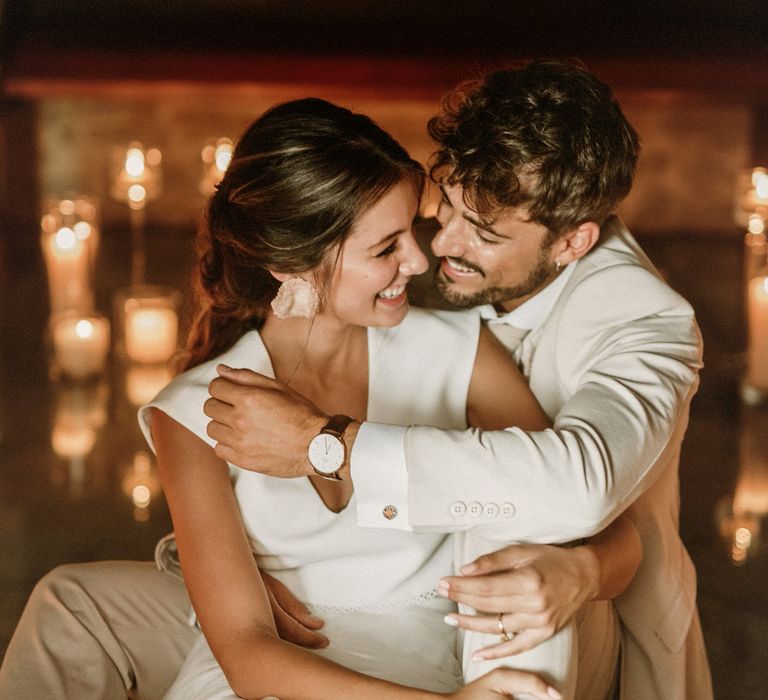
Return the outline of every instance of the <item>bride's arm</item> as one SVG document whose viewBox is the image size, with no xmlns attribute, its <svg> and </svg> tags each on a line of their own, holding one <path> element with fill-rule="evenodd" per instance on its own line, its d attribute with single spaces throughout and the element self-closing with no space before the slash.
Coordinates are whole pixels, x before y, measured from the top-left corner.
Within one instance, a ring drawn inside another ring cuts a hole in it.
<svg viewBox="0 0 768 700">
<path fill-rule="evenodd" d="M 481 326 L 478 346 L 467 398 L 467 421 L 470 426 L 490 430 L 500 430 L 513 426 L 529 431 L 545 430 L 553 424 L 531 391 L 526 380 L 506 350 L 487 328 Z"/>
<path fill-rule="evenodd" d="M 279 638 L 265 587 L 251 551 L 231 485 L 227 465 L 217 458 L 210 447 L 162 411 L 154 409 L 151 423 L 160 477 L 172 517 L 185 583 L 203 632 L 232 689 L 242 698 L 260 698 L 271 695 L 299 700 L 329 698 L 414 699 L 445 697 L 440 694 L 404 687 L 357 673 Z M 542 698 L 547 698 L 547 684 L 531 674 L 497 675 L 459 691 L 451 697 L 481 700 L 499 698 L 505 693 L 529 691 Z"/>
<path fill-rule="evenodd" d="M 231 687 L 240 697 L 253 698 L 274 695 L 293 698 L 345 697 L 376 698 L 429 698 L 435 694 L 400 687 L 362 675 L 332 663 L 312 653 L 280 639 L 277 633 L 266 590 L 250 548 L 231 485 L 227 465 L 217 458 L 210 447 L 166 414 L 156 409 L 152 416 L 152 434 L 157 453 L 159 474 L 172 517 L 185 583 L 202 630 Z"/>
</svg>

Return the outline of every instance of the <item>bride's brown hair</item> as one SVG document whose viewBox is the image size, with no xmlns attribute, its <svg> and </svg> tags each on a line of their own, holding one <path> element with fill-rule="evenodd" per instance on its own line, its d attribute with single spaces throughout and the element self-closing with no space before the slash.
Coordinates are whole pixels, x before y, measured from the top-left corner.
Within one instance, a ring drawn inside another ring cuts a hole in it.
<svg viewBox="0 0 768 700">
<path fill-rule="evenodd" d="M 424 180 L 424 170 L 393 138 L 367 117 L 314 97 L 278 105 L 259 117 L 240 138 L 225 176 L 210 201 L 197 240 L 199 259 L 195 277 L 196 310 L 180 365 L 182 370 L 198 365 L 228 350 L 246 331 L 259 327 L 279 284 L 268 270 L 296 273 L 327 265 L 326 279 L 335 259 L 331 252 L 339 248 L 360 216 L 403 178 L 410 178 L 420 194 Z"/>
</svg>

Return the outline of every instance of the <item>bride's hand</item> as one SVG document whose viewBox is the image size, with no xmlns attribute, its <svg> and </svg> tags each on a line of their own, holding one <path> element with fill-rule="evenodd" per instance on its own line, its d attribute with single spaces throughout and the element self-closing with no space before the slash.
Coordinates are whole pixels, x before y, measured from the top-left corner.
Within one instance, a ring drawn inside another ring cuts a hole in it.
<svg viewBox="0 0 768 700">
<path fill-rule="evenodd" d="M 499 698 L 511 698 L 518 694 L 526 694 L 542 700 L 560 700 L 561 694 L 538 676 L 532 673 L 518 670 L 498 668 L 470 683 L 460 690 L 448 696 L 456 700 L 499 700 Z"/>
<path fill-rule="evenodd" d="M 329 645 L 329 640 L 317 630 L 322 628 L 324 623 L 322 619 L 313 616 L 304 604 L 300 602 L 284 584 L 264 571 L 260 571 L 267 592 L 278 633 L 281 639 L 297 645 L 312 648 L 324 648 Z"/>
</svg>

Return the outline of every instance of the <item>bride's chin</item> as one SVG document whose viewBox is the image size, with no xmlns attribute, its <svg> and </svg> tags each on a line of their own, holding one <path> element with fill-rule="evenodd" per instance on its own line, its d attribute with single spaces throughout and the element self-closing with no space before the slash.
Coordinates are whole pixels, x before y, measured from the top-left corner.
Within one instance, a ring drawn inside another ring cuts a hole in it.
<svg viewBox="0 0 768 700">
<path fill-rule="evenodd" d="M 378 303 L 379 299 L 377 299 L 376 310 L 377 312 L 370 326 L 375 327 L 393 327 L 398 325 L 403 321 L 409 310 L 410 306 L 406 297 L 395 307 L 389 306 Z"/>
</svg>

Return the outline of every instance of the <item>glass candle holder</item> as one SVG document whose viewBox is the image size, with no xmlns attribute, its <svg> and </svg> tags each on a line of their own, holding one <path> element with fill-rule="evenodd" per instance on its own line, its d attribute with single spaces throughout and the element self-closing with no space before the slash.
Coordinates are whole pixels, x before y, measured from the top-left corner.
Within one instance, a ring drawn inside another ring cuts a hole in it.
<svg viewBox="0 0 768 700">
<path fill-rule="evenodd" d="M 94 199 L 80 195 L 73 195 L 69 198 L 59 199 L 50 197 L 45 200 L 41 220 L 41 241 L 48 279 L 51 313 L 55 314 L 69 310 L 87 311 L 93 307 L 93 296 L 91 284 L 99 243 L 98 210 Z"/>
<path fill-rule="evenodd" d="M 110 324 L 106 317 L 99 314 L 89 314 L 85 315 L 73 312 L 54 315 L 49 322 L 51 357 L 51 370 L 54 377 L 63 376 L 76 380 L 83 380 L 102 374 L 105 370 L 110 344 Z"/>
<path fill-rule="evenodd" d="M 142 209 L 146 203 L 159 197 L 162 191 L 162 174 L 161 167 L 162 155 L 158 148 L 145 149 L 139 141 L 131 142 L 127 147 L 114 147 L 112 154 L 111 181 L 111 195 L 115 200 L 126 203 L 133 209 Z"/>
<path fill-rule="evenodd" d="M 157 285 L 141 285 L 122 290 L 116 295 L 114 305 L 115 323 L 120 333 L 118 345 L 121 355 L 131 362 L 142 364 L 152 364 L 168 362 L 178 350 L 180 293 L 173 288 Z"/>
</svg>

